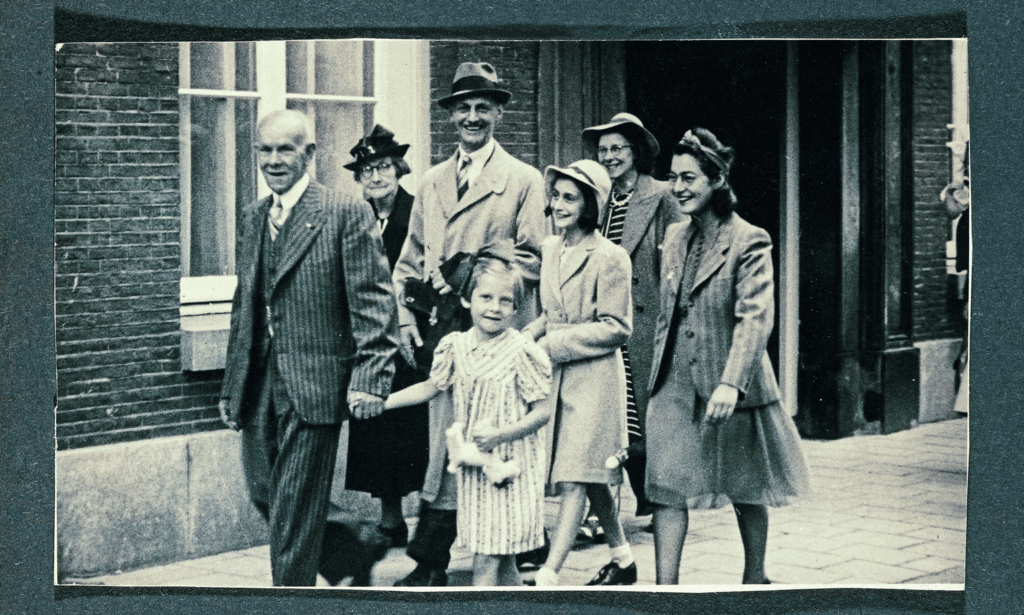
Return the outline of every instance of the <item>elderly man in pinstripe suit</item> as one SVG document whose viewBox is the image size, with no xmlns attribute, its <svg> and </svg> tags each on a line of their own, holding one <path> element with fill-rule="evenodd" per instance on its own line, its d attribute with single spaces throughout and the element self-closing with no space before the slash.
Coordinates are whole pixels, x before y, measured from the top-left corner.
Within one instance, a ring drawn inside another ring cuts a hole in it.
<svg viewBox="0 0 1024 615">
<path fill-rule="evenodd" d="M 277 111 L 266 116 L 257 127 L 258 165 L 273 194 L 249 208 L 239 229 L 238 283 L 233 302 L 226 369 L 220 404 L 221 417 L 230 427 L 242 429 L 243 463 L 251 499 L 270 523 L 271 563 L 274 586 L 315 586 L 324 541 L 330 489 L 341 424 L 351 415 L 356 419 L 379 415 L 391 385 L 397 341 L 397 312 L 382 242 L 370 206 L 360 199 L 334 192 L 312 181 L 306 171 L 316 149 L 307 118 L 296 111 Z M 345 553 L 323 553 L 325 558 L 350 556 Z"/>
</svg>

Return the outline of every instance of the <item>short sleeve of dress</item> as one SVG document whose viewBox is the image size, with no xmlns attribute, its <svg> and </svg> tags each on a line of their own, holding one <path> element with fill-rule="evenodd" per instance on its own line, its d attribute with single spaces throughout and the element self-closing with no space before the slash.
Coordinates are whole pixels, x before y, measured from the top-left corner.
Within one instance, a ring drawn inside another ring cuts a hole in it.
<svg viewBox="0 0 1024 615">
<path fill-rule="evenodd" d="M 524 342 L 516 359 L 516 381 L 519 393 L 526 403 L 536 402 L 548 396 L 550 392 L 552 379 L 552 367 L 548 354 L 535 343 L 524 338 Z"/>
<path fill-rule="evenodd" d="M 447 335 L 440 340 L 434 352 L 433 360 L 430 373 L 430 379 L 438 390 L 444 390 L 450 387 L 453 379 L 455 363 L 454 358 L 455 351 L 454 346 L 456 338 L 461 334 L 458 332 L 454 332 Z"/>
</svg>

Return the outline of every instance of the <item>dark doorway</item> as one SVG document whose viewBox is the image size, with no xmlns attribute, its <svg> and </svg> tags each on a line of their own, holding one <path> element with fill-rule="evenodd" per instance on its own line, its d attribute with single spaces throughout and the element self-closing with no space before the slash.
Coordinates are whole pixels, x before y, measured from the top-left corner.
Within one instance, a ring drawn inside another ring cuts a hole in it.
<svg viewBox="0 0 1024 615">
<path fill-rule="evenodd" d="M 781 155 L 785 128 L 786 76 L 787 44 L 774 41 L 645 41 L 624 43 L 625 55 L 627 110 L 640 118 L 661 144 L 662 151 L 655 166 L 655 177 L 663 179 L 671 160 L 671 150 L 688 128 L 698 126 L 711 130 L 722 142 L 735 148 L 737 154 L 730 179 L 739 200 L 738 213 L 751 223 L 767 230 L 774 242 L 773 261 L 776 273 L 776 308 L 778 296 Z M 769 355 L 778 369 L 778 308 L 776 322 L 769 344 Z"/>
</svg>

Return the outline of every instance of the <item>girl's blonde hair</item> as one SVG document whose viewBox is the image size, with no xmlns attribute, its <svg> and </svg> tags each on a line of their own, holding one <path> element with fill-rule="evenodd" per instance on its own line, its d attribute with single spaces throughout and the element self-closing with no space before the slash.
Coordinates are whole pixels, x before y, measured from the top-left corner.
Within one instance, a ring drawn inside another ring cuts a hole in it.
<svg viewBox="0 0 1024 615">
<path fill-rule="evenodd" d="M 466 301 L 470 301 L 473 292 L 483 275 L 492 274 L 507 279 L 511 277 L 514 296 L 514 306 L 518 308 L 524 292 L 524 283 L 522 273 L 514 258 L 514 251 L 510 242 L 498 242 L 482 249 L 477 254 L 469 279 L 463 288 L 462 296 Z"/>
</svg>

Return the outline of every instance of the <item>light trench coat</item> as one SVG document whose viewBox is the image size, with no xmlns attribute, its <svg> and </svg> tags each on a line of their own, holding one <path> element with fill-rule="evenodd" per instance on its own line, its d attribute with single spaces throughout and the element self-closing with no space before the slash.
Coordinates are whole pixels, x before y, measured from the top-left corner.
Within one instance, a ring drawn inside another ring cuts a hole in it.
<svg viewBox="0 0 1024 615">
<path fill-rule="evenodd" d="M 487 244 L 500 240 L 511 240 L 515 243 L 516 260 L 523 274 L 525 289 L 513 326 L 518 328 L 536 318 L 538 310 L 537 283 L 540 267 L 540 246 L 543 239 L 551 233 L 551 226 L 543 212 L 545 204 L 543 181 L 539 171 L 512 156 L 495 141 L 495 150 L 482 169 L 480 174 L 461 199 L 457 199 L 456 172 L 457 154 L 427 171 L 422 180 L 411 211 L 408 236 L 393 273 L 396 295 L 401 296 L 407 279 L 414 278 L 426 281 L 430 271 L 459 252 L 475 253 Z M 440 507 L 454 509 L 454 498 L 448 493 L 444 502 L 437 501 L 445 469 L 447 452 L 444 431 L 455 420 L 450 394 L 436 396 L 429 404 L 430 458 L 420 497 Z M 414 315 L 399 302 L 399 324 L 415 323 Z"/>
<path fill-rule="evenodd" d="M 553 365 L 552 393 L 537 405 L 547 405 L 555 418 L 546 429 L 549 469 L 547 483 L 553 486 L 560 482 L 603 483 L 621 481 L 621 473 L 607 470 L 604 462 L 627 444 L 625 374 L 620 348 L 632 333 L 631 266 L 629 256 L 625 250 L 595 232 L 576 245 L 563 266 L 560 258 L 564 244 L 561 236 L 551 236 L 543 242 L 540 287 L 542 315 L 522 331 L 539 340 L 545 340 Z"/>
</svg>

